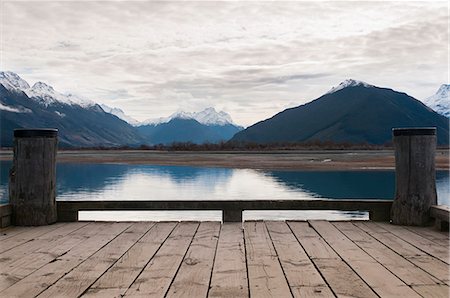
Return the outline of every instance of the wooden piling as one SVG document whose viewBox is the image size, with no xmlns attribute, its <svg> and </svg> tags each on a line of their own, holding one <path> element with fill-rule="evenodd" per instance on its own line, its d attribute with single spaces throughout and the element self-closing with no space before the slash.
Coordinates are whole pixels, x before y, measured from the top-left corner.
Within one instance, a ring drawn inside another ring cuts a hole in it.
<svg viewBox="0 0 450 298">
<path fill-rule="evenodd" d="M 437 204 L 435 165 L 436 135 L 436 128 L 395 128 L 393 131 L 393 141 L 395 148 L 396 180 L 396 187 L 395 198 L 391 210 L 391 219 L 393 224 L 421 226 L 427 225 L 431 223 L 430 212 L 430 207 Z"/>
<path fill-rule="evenodd" d="M 14 132 L 14 154 L 13 165 L 10 174 L 9 188 L 10 202 L 12 206 L 12 220 L 13 224 L 18 226 L 45 225 L 57 222 L 56 194 L 56 164 L 57 142 L 57 129 L 16 129 Z"/>
</svg>

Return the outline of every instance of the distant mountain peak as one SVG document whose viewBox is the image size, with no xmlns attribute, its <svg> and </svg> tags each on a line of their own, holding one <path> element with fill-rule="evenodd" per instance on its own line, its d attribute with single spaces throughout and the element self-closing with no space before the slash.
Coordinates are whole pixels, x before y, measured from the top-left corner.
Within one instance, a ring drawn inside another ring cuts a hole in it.
<svg viewBox="0 0 450 298">
<path fill-rule="evenodd" d="M 55 92 L 55 91 L 52 86 L 46 84 L 46 83 L 39 81 L 32 86 L 32 89 L 37 90 L 41 90 L 47 92 Z"/>
<path fill-rule="evenodd" d="M 448 96 L 450 89 L 450 84 L 442 84 L 436 93 L 436 95 L 445 96 L 449 97 Z"/>
<path fill-rule="evenodd" d="M 137 126 L 140 125 L 140 122 L 130 116 L 126 115 L 124 111 L 122 109 L 118 108 L 113 108 L 108 106 L 104 104 L 100 104 L 100 107 L 107 113 L 114 115 L 133 126 Z"/>
<path fill-rule="evenodd" d="M 7 89 L 11 91 L 22 91 L 30 88 L 29 84 L 18 75 L 16 73 L 9 71 L 0 71 L 0 84 L 1 84 Z"/>
<path fill-rule="evenodd" d="M 31 98 L 35 99 L 40 103 L 44 105 L 48 105 L 58 103 L 68 104 L 71 105 L 75 104 L 84 107 L 90 107 L 96 104 L 92 101 L 76 96 L 72 94 L 63 94 L 58 92 L 51 86 L 45 83 L 41 82 L 36 82 L 32 87 L 23 91 Z"/>
<path fill-rule="evenodd" d="M 194 119 L 203 124 L 210 125 L 225 125 L 230 124 L 235 125 L 230 115 L 227 113 L 223 111 L 217 112 L 213 107 L 209 107 L 202 111 L 195 113 L 194 114 Z"/>
<path fill-rule="evenodd" d="M 437 127 L 437 143 L 444 145 L 449 144 L 449 119 L 436 113 L 414 98 L 404 93 L 387 88 L 367 87 L 362 83 L 348 81 L 340 86 L 357 86 L 322 96 L 310 102 L 295 108 L 291 108 L 280 112 L 268 119 L 259 122 L 234 135 L 232 142 L 272 143 L 329 141 L 339 143 L 347 142 L 357 144 L 365 143 L 382 145 L 392 141 L 392 127 L 427 127 L 432 126 Z"/>
<path fill-rule="evenodd" d="M 150 119 L 143 122 L 142 125 L 155 125 L 169 122 L 173 119 L 192 119 L 197 121 L 202 124 L 207 125 L 216 125 L 223 126 L 228 124 L 232 125 L 237 126 L 233 121 L 231 117 L 227 112 L 221 111 L 217 112 L 214 107 L 209 107 L 199 112 L 192 112 L 178 111 L 174 113 L 168 117 L 163 117 L 155 119 Z"/>
<path fill-rule="evenodd" d="M 346 79 L 337 86 L 330 89 L 327 93 L 328 94 L 330 94 L 338 91 L 348 87 L 354 87 L 358 86 L 369 87 L 375 87 L 365 82 L 352 79 Z"/>
<path fill-rule="evenodd" d="M 0 84 L 10 91 L 19 92 L 23 92 L 30 98 L 34 100 L 43 105 L 47 106 L 51 104 L 60 103 L 71 105 L 75 104 L 84 107 L 89 107 L 95 105 L 93 101 L 71 94 L 63 94 L 58 92 L 51 86 L 45 83 L 40 81 L 35 83 L 31 88 L 27 82 L 14 72 L 8 71 L 0 71 Z"/>
<path fill-rule="evenodd" d="M 444 116 L 449 117 L 450 117 L 450 97 L 449 99 L 450 84 L 442 84 L 435 94 L 423 100 L 424 103 L 429 107 L 438 113 Z"/>
</svg>

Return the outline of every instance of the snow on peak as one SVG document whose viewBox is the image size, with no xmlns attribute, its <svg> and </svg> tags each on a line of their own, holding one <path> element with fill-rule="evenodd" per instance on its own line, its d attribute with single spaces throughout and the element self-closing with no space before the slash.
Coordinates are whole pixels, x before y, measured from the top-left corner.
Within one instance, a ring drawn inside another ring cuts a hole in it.
<svg viewBox="0 0 450 298">
<path fill-rule="evenodd" d="M 63 94 L 56 91 L 53 87 L 42 82 L 37 82 L 30 88 L 23 91 L 31 98 L 46 106 L 57 103 L 62 103 L 70 105 L 78 105 L 84 107 L 90 107 L 96 104 L 92 101 L 76 96 L 72 94 Z"/>
<path fill-rule="evenodd" d="M 327 94 L 330 94 L 348 87 L 362 86 L 365 87 L 373 87 L 373 85 L 371 85 L 365 82 L 351 79 L 346 79 L 338 85 L 339 86 L 334 87 L 327 92 Z"/>
<path fill-rule="evenodd" d="M 440 96 L 441 97 L 448 97 L 450 89 L 450 84 L 442 84 L 436 93 L 436 95 Z"/>
<path fill-rule="evenodd" d="M 50 86 L 44 83 L 39 81 L 40 82 L 37 82 L 33 85 L 32 89 L 37 90 L 35 91 L 40 90 L 42 92 L 48 92 L 46 93 L 54 92 L 56 92 L 55 91 L 52 86 Z"/>
<path fill-rule="evenodd" d="M 429 107 L 438 113 L 444 116 L 449 117 L 450 117 L 450 97 L 449 99 L 450 84 L 442 84 L 438 90 L 434 95 L 423 100 L 424 103 Z"/>
<path fill-rule="evenodd" d="M 100 107 L 107 113 L 114 115 L 123 120 L 131 125 L 136 126 L 140 125 L 140 122 L 137 120 L 125 114 L 124 111 L 118 108 L 113 108 L 103 104 L 100 104 Z"/>
<path fill-rule="evenodd" d="M 155 125 L 159 124 L 166 123 L 173 119 L 193 119 L 204 125 L 218 125 L 223 126 L 229 124 L 236 125 L 232 120 L 231 116 L 225 112 L 221 111 L 217 112 L 214 108 L 210 107 L 202 111 L 198 112 L 189 112 L 179 111 L 175 113 L 168 117 L 163 117 L 155 119 L 150 119 L 145 121 L 140 125 Z"/>
<path fill-rule="evenodd" d="M 221 125 L 221 126 L 229 124 L 234 124 L 232 120 L 230 115 L 222 111 L 218 112 L 213 108 L 211 107 L 196 113 L 194 113 L 194 119 L 203 124 L 210 125 Z"/>
<path fill-rule="evenodd" d="M 78 105 L 86 108 L 95 105 L 93 101 L 70 94 L 63 94 L 55 91 L 53 87 L 45 83 L 41 82 L 36 82 L 32 87 L 24 80 L 20 76 L 15 73 L 8 71 L 0 71 L 0 83 L 7 89 L 11 91 L 19 92 L 23 92 L 30 98 L 46 106 L 57 103 L 62 103 L 72 105 Z"/>
<path fill-rule="evenodd" d="M 8 71 L 0 71 L 0 84 L 1 84 L 7 89 L 11 91 L 22 91 L 27 89 L 30 88 L 29 84 L 19 76 L 15 73 Z"/>
</svg>

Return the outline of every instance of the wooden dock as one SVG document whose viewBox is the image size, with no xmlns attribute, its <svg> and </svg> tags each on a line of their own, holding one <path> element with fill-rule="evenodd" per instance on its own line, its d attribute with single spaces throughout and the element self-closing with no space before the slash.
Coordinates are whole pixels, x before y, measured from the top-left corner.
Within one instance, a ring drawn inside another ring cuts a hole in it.
<svg viewBox="0 0 450 298">
<path fill-rule="evenodd" d="M 358 221 L 331 222 L 327 221 L 266 221 L 240 223 L 200 222 L 136 222 L 75 222 L 36 227 L 9 227 L 0 231 L 0 297 L 250 297 L 449 297 L 449 234 L 429 228 L 394 226 L 384 222 Z"/>
</svg>

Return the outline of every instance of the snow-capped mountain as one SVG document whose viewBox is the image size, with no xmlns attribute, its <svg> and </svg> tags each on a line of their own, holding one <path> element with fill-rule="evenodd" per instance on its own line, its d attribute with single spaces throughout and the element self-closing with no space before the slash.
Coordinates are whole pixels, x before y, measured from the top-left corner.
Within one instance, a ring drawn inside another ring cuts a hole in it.
<svg viewBox="0 0 450 298">
<path fill-rule="evenodd" d="M 30 87 L 28 83 L 15 73 L 8 71 L 0 71 L 0 84 L 2 84 L 7 90 L 12 91 L 21 91 L 29 89 Z"/>
<path fill-rule="evenodd" d="M 68 95 L 57 92 L 54 88 L 39 81 L 30 88 L 29 84 L 13 72 L 0 72 L 0 146 L 12 146 L 13 140 L 13 130 L 17 128 L 44 127 L 58 128 L 59 145 L 67 147 L 119 146 L 128 145 L 139 145 L 145 142 L 134 128 L 127 123 L 106 112 L 98 105 L 92 101 L 68 94 Z"/>
<path fill-rule="evenodd" d="M 55 91 L 53 87 L 46 84 L 42 82 L 36 82 L 32 87 L 23 91 L 31 98 L 36 100 L 40 103 L 46 106 L 57 103 L 62 103 L 70 105 L 78 105 L 84 107 L 89 107 L 95 105 L 93 101 L 76 96 L 72 94 L 63 94 Z"/>
<path fill-rule="evenodd" d="M 374 87 L 374 86 L 362 81 L 355 80 L 351 79 L 346 79 L 337 86 L 334 87 L 329 90 L 326 94 L 330 94 L 336 92 L 345 88 L 348 87 L 362 86 L 367 87 Z"/>
<path fill-rule="evenodd" d="M 51 86 L 42 82 L 35 83 L 32 87 L 18 75 L 12 72 L 0 72 L 0 125 L 2 129 L 0 133 L 0 146 L 12 146 L 12 132 L 15 128 L 38 127 L 53 127 L 59 129 L 59 143 L 63 146 L 88 147 L 95 146 L 112 146 L 168 143 L 177 142 L 192 142 L 197 143 L 226 141 L 243 128 L 234 124 L 230 116 L 224 112 L 218 112 L 212 107 L 199 112 L 178 112 L 168 117 L 146 122 L 150 125 L 146 125 L 127 115 L 120 109 L 98 104 L 90 100 L 70 94 L 64 94 L 57 91 Z"/>
<path fill-rule="evenodd" d="M 230 124 L 236 126 L 229 114 L 223 111 L 217 112 L 214 108 L 210 107 L 202 111 L 198 112 L 188 112 L 180 111 L 176 112 L 168 117 L 163 117 L 155 119 L 149 119 L 141 123 L 141 125 L 155 125 L 160 124 L 167 123 L 173 119 L 191 119 L 195 120 L 200 123 L 206 125 L 217 125 L 222 126 Z"/>
<path fill-rule="evenodd" d="M 438 113 L 444 116 L 449 117 L 450 117 L 450 100 L 449 96 L 450 84 L 442 84 L 438 90 L 434 95 L 423 100 L 424 103 L 429 107 Z"/>
<path fill-rule="evenodd" d="M 190 142 L 199 144 L 208 142 L 212 143 L 228 140 L 236 133 L 244 128 L 234 124 L 229 114 L 222 111 L 218 112 L 213 108 L 208 108 L 199 112 L 186 112 L 180 111 L 173 114 L 171 116 L 145 121 L 137 127 L 142 136 L 149 140 L 153 144 L 170 144 L 176 142 Z"/>
<path fill-rule="evenodd" d="M 373 144 L 385 144 L 392 141 L 392 127 L 422 127 L 433 126 L 437 128 L 437 144 L 449 145 L 449 119 L 434 112 L 416 99 L 409 96 L 405 93 L 386 88 L 382 88 L 353 80 L 348 80 L 343 82 L 329 92 L 310 102 L 300 106 L 284 110 L 270 118 L 259 122 L 235 134 L 231 141 L 239 142 L 264 143 L 308 142 L 329 141 L 340 143 L 346 142 L 360 144 L 364 143 Z"/>
<path fill-rule="evenodd" d="M 216 112 L 216 110 L 215 109 L 210 107 L 202 111 L 195 113 L 193 113 L 193 119 L 197 120 L 200 123 L 208 125 L 222 125 L 231 124 L 235 125 L 230 115 L 227 113 L 223 111 Z"/>
<path fill-rule="evenodd" d="M 89 107 L 95 105 L 93 101 L 76 96 L 72 94 L 63 94 L 56 91 L 53 87 L 46 84 L 42 82 L 36 82 L 30 89 L 30 85 L 18 75 L 12 72 L 8 71 L 2 71 L 0 74 L 0 82 L 7 90 L 15 92 L 23 92 L 30 98 L 45 106 L 53 104 L 60 103 L 71 105 L 78 105 L 84 107 Z"/>
<path fill-rule="evenodd" d="M 139 126 L 141 123 L 137 120 L 125 114 L 124 111 L 118 108 L 116 108 L 110 107 L 104 104 L 100 104 L 100 107 L 107 113 L 112 114 L 125 121 L 133 126 Z"/>
</svg>

